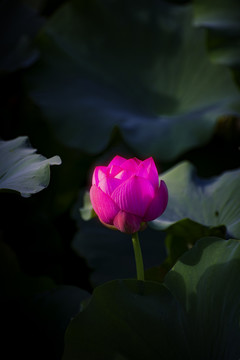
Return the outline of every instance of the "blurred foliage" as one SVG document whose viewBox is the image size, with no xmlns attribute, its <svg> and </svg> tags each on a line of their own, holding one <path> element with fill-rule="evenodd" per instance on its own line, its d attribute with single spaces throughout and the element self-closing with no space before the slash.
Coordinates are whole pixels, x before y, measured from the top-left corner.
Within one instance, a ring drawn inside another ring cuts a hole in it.
<svg viewBox="0 0 240 360">
<path fill-rule="evenodd" d="M 220 240 L 205 252 L 206 241 L 188 250 L 201 236 L 223 236 L 223 228 L 211 229 L 211 226 L 225 225 L 228 231 L 234 234 L 234 220 L 238 215 L 238 175 L 240 138 L 239 113 L 240 58 L 239 49 L 239 4 L 238 0 L 147 1 L 93 0 L 89 1 L 39 0 L 10 1 L 0 0 L 0 76 L 2 95 L 0 99 L 1 137 L 5 141 L 24 136 L 28 137 L 32 146 L 47 159 L 58 154 L 63 162 L 61 166 L 51 168 L 51 181 L 46 189 L 26 200 L 15 193 L 1 193 L 0 254 L 1 316 L 4 333 L 0 358 L 13 358 L 15 349 L 26 359 L 60 359 L 63 352 L 63 335 L 71 317 L 78 313 L 82 299 L 87 303 L 89 294 L 97 284 L 119 277 L 135 277 L 133 254 L 129 237 L 103 228 L 96 218 L 86 223 L 80 219 L 79 209 L 82 205 L 84 189 L 89 190 L 92 170 L 97 165 L 107 163 L 116 153 L 126 157 L 154 155 L 160 172 L 173 172 L 178 162 L 190 161 L 198 170 L 194 179 L 213 186 L 211 200 L 205 204 L 204 221 L 200 204 L 206 200 L 192 201 L 191 192 L 175 222 L 165 232 L 149 229 L 140 234 L 146 269 L 158 269 L 166 257 L 171 257 L 167 271 L 185 251 L 187 252 L 164 282 L 184 306 L 184 289 L 180 288 L 179 276 L 189 277 L 185 284 L 189 292 L 191 279 L 188 264 L 203 251 L 205 258 L 198 263 L 206 272 L 191 277 L 197 281 L 197 296 L 186 297 L 192 306 L 188 338 L 193 347 L 199 342 L 201 347 L 205 331 L 211 340 L 216 337 L 215 329 L 227 329 L 218 336 L 219 350 L 209 358 L 218 360 L 222 344 L 229 344 L 232 336 L 232 352 L 228 349 L 225 356 L 234 358 L 238 346 L 235 337 L 238 333 L 232 322 L 239 297 L 236 281 L 239 265 L 237 241 L 232 241 L 228 249 Z M 139 309 L 152 313 L 151 321 L 156 315 L 152 306 L 157 297 L 165 310 L 156 325 L 158 330 L 168 311 L 172 330 L 179 313 L 170 291 L 158 284 L 146 282 L 147 291 L 157 290 L 158 295 L 140 300 Z M 174 178 L 178 185 L 169 182 L 170 195 L 176 198 L 168 208 L 179 206 L 177 191 L 184 199 L 187 189 L 177 173 Z M 135 284 L 133 280 L 128 289 L 116 282 L 116 289 L 126 301 L 126 311 L 129 316 L 129 299 L 135 296 Z M 215 325 L 212 335 L 203 325 L 195 329 L 194 324 L 201 321 L 197 314 L 212 315 L 211 320 Z M 210 210 L 219 211 L 216 204 L 229 210 L 218 222 L 209 215 Z M 111 301 L 113 283 L 109 283 L 103 293 L 103 300 Z M 203 295 L 214 286 L 218 286 L 215 294 L 209 293 L 213 303 L 205 302 Z M 217 176 L 222 185 L 217 198 L 215 193 L 217 181 L 212 178 Z M 147 273 L 152 280 L 159 280 L 157 272 Z M 229 307 L 222 309 L 220 300 L 223 296 Z M 97 302 L 102 286 L 93 299 Z M 204 352 L 199 347 L 202 358 L 208 358 Z M 229 285 L 226 291 L 222 286 L 223 282 Z M 185 173 L 193 174 L 192 167 Z M 151 305 L 146 308 L 144 300 Z M 221 258 L 222 266 L 216 263 Z M 119 353 L 116 358 L 125 358 Z M 198 195 L 201 187 L 195 189 Z M 212 270 L 206 267 L 212 263 Z M 180 338 L 177 343 L 183 346 Z M 236 174 L 235 180 L 230 176 Z"/>
<path fill-rule="evenodd" d="M 212 136 L 217 119 L 220 115 L 237 113 L 236 103 L 240 98 L 227 70 L 211 64 L 205 49 L 204 32 L 192 26 L 192 8 L 188 6 L 183 8 L 176 7 L 162 2 L 131 1 L 130 3 L 115 1 L 91 1 L 72 1 L 61 7 L 47 23 L 39 34 L 37 44 L 43 56 L 27 75 L 27 84 L 31 97 L 45 115 L 59 140 L 65 145 L 95 154 L 105 149 L 114 127 L 118 127 L 128 145 L 140 156 L 152 156 L 163 161 L 174 160 L 187 150 L 206 143 Z"/>
<path fill-rule="evenodd" d="M 206 29 L 207 41 L 207 45 L 210 58 L 214 63 L 229 66 L 233 72 L 237 81 L 238 86 L 240 86 L 239 76 L 240 74 L 240 2 L 237 0 L 216 0 L 212 1 L 202 0 L 194 0 L 193 4 L 194 6 L 194 23 L 195 25 Z"/>
</svg>

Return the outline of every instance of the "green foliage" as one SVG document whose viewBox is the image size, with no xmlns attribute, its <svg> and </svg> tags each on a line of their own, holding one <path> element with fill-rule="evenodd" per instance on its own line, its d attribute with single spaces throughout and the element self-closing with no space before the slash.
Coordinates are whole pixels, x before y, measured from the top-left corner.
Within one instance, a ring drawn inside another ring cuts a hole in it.
<svg viewBox="0 0 240 360">
<path fill-rule="evenodd" d="M 61 165 L 61 160 L 59 156 L 55 156 L 49 159 L 47 159 L 41 155 L 35 154 L 36 150 L 29 146 L 28 137 L 19 137 L 15 139 L 7 141 L 0 141 L 0 154 L 1 158 L 0 169 L 0 190 L 10 190 L 19 192 L 22 196 L 27 197 L 42 190 L 43 189 L 48 186 L 50 179 L 50 165 Z"/>
<path fill-rule="evenodd" d="M 194 0 L 194 25 L 205 28 L 207 31 L 207 41 L 209 54 L 212 61 L 217 64 L 225 65 L 231 67 L 234 71 L 237 79 L 239 75 L 240 57 L 240 2 L 237 0 L 217 0 L 213 1 L 203 0 Z M 239 86 L 240 86 L 239 78 L 237 81 Z"/>
<path fill-rule="evenodd" d="M 190 149 L 206 143 L 211 137 L 218 117 L 225 114 L 236 114 L 235 102 L 240 99 L 228 71 L 210 63 L 205 49 L 204 30 L 192 28 L 192 6 L 178 7 L 162 2 L 155 5 L 153 3 L 133 1 L 123 8 L 118 1 L 110 3 L 106 1 L 98 2 L 92 1 L 70 1 L 58 10 L 47 22 L 37 41 L 42 54 L 41 59 L 29 73 L 28 78 L 29 93 L 51 125 L 58 138 L 63 144 L 96 154 L 105 149 L 114 128 L 119 128 L 125 141 L 140 156 L 151 156 L 164 161 L 174 160 L 181 154 Z"/>
<path fill-rule="evenodd" d="M 239 206 L 240 190 L 239 183 L 240 169 L 228 171 L 216 177 L 208 179 L 198 178 L 195 167 L 186 161 L 177 165 L 165 173 L 160 177 L 166 182 L 169 192 L 169 200 L 167 209 L 161 217 L 152 222 L 154 228 L 159 229 L 165 229 L 172 224 L 182 219 L 187 218 L 206 226 L 217 227 L 222 225 L 226 226 L 228 234 L 233 237 L 240 238 L 240 210 Z"/>
<path fill-rule="evenodd" d="M 212 236 L 217 236 L 225 239 L 226 234 L 226 230 L 225 226 L 214 227 L 210 227 L 204 226 L 193 221 L 189 219 L 183 219 L 169 226 L 166 230 L 165 246 L 167 251 L 167 256 L 162 264 L 149 269 L 147 269 L 145 277 L 149 280 L 151 280 L 163 282 L 164 278 L 171 268 L 173 267 L 180 256 L 191 249 L 196 242 L 198 240 L 203 237 Z"/>
<path fill-rule="evenodd" d="M 240 34 L 240 4 L 238 0 L 214 0 L 210 2 L 207 0 L 194 0 L 194 24 L 198 26 L 204 26 L 211 29 L 211 28 L 219 30 L 225 30 L 226 32 L 231 30 Z"/>
<path fill-rule="evenodd" d="M 173 270 L 169 272 L 163 285 L 148 281 L 142 282 L 131 280 L 118 280 L 108 283 L 96 288 L 88 305 L 70 323 L 65 338 L 66 344 L 63 359 L 114 359 L 119 356 L 130 360 L 151 358 L 172 359 L 180 358 L 189 359 L 234 359 L 239 355 L 240 349 L 239 339 L 240 333 L 239 321 L 240 313 L 240 295 L 238 283 L 238 278 L 240 274 L 240 243 L 236 240 L 222 240 L 218 238 L 211 237 L 201 239 L 193 248 L 178 261 Z"/>
</svg>

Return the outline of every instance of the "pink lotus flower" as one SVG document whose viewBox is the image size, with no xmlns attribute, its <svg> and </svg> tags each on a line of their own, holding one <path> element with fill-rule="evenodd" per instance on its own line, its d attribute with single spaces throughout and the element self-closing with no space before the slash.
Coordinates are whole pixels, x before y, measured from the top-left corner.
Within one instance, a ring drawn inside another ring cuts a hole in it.
<svg viewBox="0 0 240 360">
<path fill-rule="evenodd" d="M 94 171 L 92 179 L 92 185 L 90 191 L 90 197 L 93 208 L 100 220 L 104 225 L 116 228 L 122 232 L 131 234 L 137 232 L 141 227 L 145 223 L 153 220 L 162 214 L 166 208 L 168 200 L 168 193 L 166 185 L 163 180 L 159 181 L 157 168 L 152 158 L 141 161 L 137 158 L 127 159 L 117 155 L 113 159 L 108 166 L 97 166 Z"/>
</svg>

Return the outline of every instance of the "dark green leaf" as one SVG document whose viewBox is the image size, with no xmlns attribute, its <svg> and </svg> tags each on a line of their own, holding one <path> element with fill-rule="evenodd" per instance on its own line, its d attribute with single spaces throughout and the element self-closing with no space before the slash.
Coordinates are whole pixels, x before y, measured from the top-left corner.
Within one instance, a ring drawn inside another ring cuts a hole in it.
<svg viewBox="0 0 240 360">
<path fill-rule="evenodd" d="M 185 333 L 188 339 L 192 354 L 191 358 L 198 359 L 231 359 L 238 358 L 240 353 L 240 345 L 239 341 L 240 335 L 240 293 L 237 279 L 240 274 L 240 240 L 221 240 L 217 238 L 204 238 L 197 243 L 190 252 L 184 254 L 176 264 L 173 271 L 170 271 L 165 280 L 165 284 L 170 290 L 173 295 L 180 303 L 186 311 L 186 316 L 185 320 L 188 324 Z"/>
<path fill-rule="evenodd" d="M 223 65 L 226 65 L 231 67 L 235 67 L 240 66 L 240 34 L 236 35 L 229 35 L 222 32 L 217 32 L 212 30 L 208 32 L 208 48 L 211 60 L 216 63 Z"/>
<path fill-rule="evenodd" d="M 91 153 L 97 153 L 106 147 L 114 128 L 119 128 L 125 141 L 141 156 L 152 156 L 165 161 L 174 159 L 187 150 L 207 142 L 213 133 L 218 115 L 236 114 L 235 103 L 240 97 L 228 72 L 221 68 L 210 63 L 205 50 L 204 31 L 192 27 L 191 6 L 179 7 L 162 2 L 146 1 L 141 2 L 133 1 L 126 6 L 118 2 L 83 0 L 69 2 L 57 11 L 47 23 L 38 40 L 42 55 L 41 60 L 29 73 L 28 84 L 31 95 L 51 124 L 58 138 L 68 146 L 75 147 Z"/>
<path fill-rule="evenodd" d="M 215 29 L 230 31 L 239 32 L 240 35 L 240 2 L 237 0 L 214 0 L 210 1 L 206 0 L 194 0 L 194 24 L 198 26 L 204 26 L 208 28 Z"/>
<path fill-rule="evenodd" d="M 192 248 L 196 241 L 203 237 L 212 236 L 217 236 L 225 239 L 226 234 L 226 230 L 225 226 L 214 227 L 210 227 L 204 226 L 193 221 L 189 219 L 183 219 L 173 224 L 166 229 L 166 233 L 165 244 L 167 252 L 167 257 L 161 265 L 154 267 L 150 269 L 146 272 L 146 279 L 151 280 L 163 282 L 165 276 L 174 265 L 180 256 Z"/>
<path fill-rule="evenodd" d="M 141 283 L 134 280 L 116 280 L 95 289 L 93 296 L 87 308 L 71 321 L 70 325 L 67 330 L 65 340 L 65 348 L 63 360 L 92 359 L 105 360 L 114 359 L 118 356 L 131 360 L 154 359 L 175 359 L 183 354 L 184 333 L 179 332 L 178 326 L 178 311 L 181 312 L 176 301 L 167 288 L 156 283 L 150 282 Z"/>
<path fill-rule="evenodd" d="M 217 0 L 213 1 L 203 0 L 194 0 L 194 25 L 207 29 L 208 48 L 211 60 L 218 64 L 230 66 L 232 68 L 236 68 L 240 66 L 240 2 L 237 0 Z"/>
</svg>

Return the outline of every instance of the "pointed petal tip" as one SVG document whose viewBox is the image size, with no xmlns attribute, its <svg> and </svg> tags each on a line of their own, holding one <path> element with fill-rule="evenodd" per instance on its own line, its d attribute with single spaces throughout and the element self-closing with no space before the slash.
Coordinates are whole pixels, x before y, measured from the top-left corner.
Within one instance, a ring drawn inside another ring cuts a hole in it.
<svg viewBox="0 0 240 360">
<path fill-rule="evenodd" d="M 112 165 L 119 166 L 127 160 L 123 157 L 119 155 L 116 155 L 111 161 L 108 165 L 108 167 L 109 169 Z"/>
</svg>

